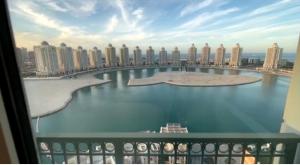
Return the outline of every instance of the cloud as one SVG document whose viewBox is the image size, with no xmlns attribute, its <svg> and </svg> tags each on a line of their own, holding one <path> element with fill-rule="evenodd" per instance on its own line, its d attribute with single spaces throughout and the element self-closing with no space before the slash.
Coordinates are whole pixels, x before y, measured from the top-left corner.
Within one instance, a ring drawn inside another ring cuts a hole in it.
<svg viewBox="0 0 300 165">
<path fill-rule="evenodd" d="M 111 17 L 107 25 L 106 24 L 106 28 L 105 33 L 110 33 L 114 31 L 117 26 L 119 22 L 119 21 L 116 15 L 115 15 Z"/>
<path fill-rule="evenodd" d="M 59 32 L 69 34 L 76 32 L 78 32 L 82 31 L 78 28 L 74 26 L 68 26 L 64 24 L 60 21 L 54 18 L 52 18 L 46 15 L 39 12 L 35 11 L 31 5 L 32 4 L 22 3 L 18 3 L 16 7 L 17 7 L 17 10 L 13 10 L 13 11 L 17 11 L 17 13 L 23 16 L 30 21 L 36 24 L 47 28 L 54 29 Z"/>
<path fill-rule="evenodd" d="M 222 16 L 238 11 L 239 11 L 239 8 L 229 8 L 231 9 L 222 10 L 214 12 L 209 12 L 203 13 L 199 15 L 195 18 L 184 23 L 177 28 L 181 29 L 193 29 L 200 26 L 201 25 L 209 21 Z"/>
<path fill-rule="evenodd" d="M 193 3 L 186 6 L 181 10 L 180 15 L 181 17 L 192 13 L 204 8 L 209 6 L 213 4 L 214 0 L 203 0 L 205 1 L 201 1 L 198 3 L 197 4 Z"/>
<path fill-rule="evenodd" d="M 51 10 L 66 13 L 72 13 L 70 14 L 76 17 L 84 17 L 89 16 L 95 13 L 98 2 L 95 0 L 83 0 L 85 1 L 79 0 L 35 0 L 36 2 L 46 6 Z"/>
<path fill-rule="evenodd" d="M 135 10 L 132 12 L 132 15 L 136 16 L 137 19 L 142 19 L 144 16 L 144 12 L 142 8 L 139 8 Z"/>
<path fill-rule="evenodd" d="M 292 0 L 281 0 L 277 2 L 266 6 L 261 7 L 256 9 L 250 13 L 249 12 L 249 16 L 254 16 L 270 12 L 277 10 L 281 8 L 284 8 L 286 4 L 290 4 L 288 3 L 292 2 Z"/>
</svg>

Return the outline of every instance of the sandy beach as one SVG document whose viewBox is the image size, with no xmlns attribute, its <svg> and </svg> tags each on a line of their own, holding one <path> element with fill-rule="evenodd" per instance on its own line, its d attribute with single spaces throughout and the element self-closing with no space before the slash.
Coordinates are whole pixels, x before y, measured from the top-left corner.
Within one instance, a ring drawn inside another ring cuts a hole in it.
<svg viewBox="0 0 300 165">
<path fill-rule="evenodd" d="M 110 80 L 103 80 L 97 79 L 91 75 L 86 75 L 80 78 L 74 79 L 52 79 L 44 80 L 46 79 L 37 80 L 39 79 L 29 80 L 24 80 L 24 84 L 29 107 L 30 111 L 31 117 L 35 117 L 44 116 L 55 112 L 60 110 L 67 105 L 72 98 L 72 93 L 81 88 L 89 86 L 97 85 L 110 82 Z"/>
<path fill-rule="evenodd" d="M 260 78 L 247 76 L 233 75 L 215 75 L 202 73 L 188 72 L 165 72 L 163 73 L 158 73 L 151 77 L 139 79 L 130 79 L 128 82 L 128 86 L 137 86 L 152 85 L 161 83 L 165 83 L 174 85 L 185 86 L 221 86 L 238 85 L 252 83 L 262 80 Z"/>
</svg>

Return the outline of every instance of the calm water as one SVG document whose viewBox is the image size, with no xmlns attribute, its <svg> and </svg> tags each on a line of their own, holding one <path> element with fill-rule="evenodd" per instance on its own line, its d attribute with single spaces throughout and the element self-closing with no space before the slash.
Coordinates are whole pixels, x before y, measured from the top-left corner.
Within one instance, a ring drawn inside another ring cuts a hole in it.
<svg viewBox="0 0 300 165">
<path fill-rule="evenodd" d="M 134 87 L 128 87 L 127 83 L 130 78 L 139 78 L 152 76 L 155 72 L 159 72 L 177 70 L 169 68 L 170 69 L 148 69 L 119 71 L 96 75 L 101 79 L 110 79 L 114 81 L 107 84 L 83 88 L 73 94 L 73 99 L 64 110 L 39 119 L 39 134 L 56 133 L 108 132 L 132 132 L 150 130 L 159 131 L 160 126 L 165 125 L 169 122 L 175 122 L 187 127 L 190 132 L 275 132 L 279 131 L 281 121 L 290 78 L 252 72 L 209 69 L 197 69 L 196 72 L 201 72 L 213 74 L 236 74 L 263 77 L 262 81 L 256 83 L 245 85 L 221 87 L 181 87 L 164 84 L 148 86 Z M 34 118 L 33 123 L 35 128 L 36 121 Z"/>
</svg>

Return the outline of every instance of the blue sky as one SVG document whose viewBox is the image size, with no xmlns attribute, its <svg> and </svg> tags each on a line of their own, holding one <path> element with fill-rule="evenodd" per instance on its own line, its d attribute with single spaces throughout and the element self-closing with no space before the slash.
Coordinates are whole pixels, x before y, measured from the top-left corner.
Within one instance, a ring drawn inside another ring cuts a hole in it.
<svg viewBox="0 0 300 165">
<path fill-rule="evenodd" d="M 124 43 L 132 50 L 138 44 L 144 51 L 150 45 L 156 49 L 158 49 L 163 46 L 170 52 L 176 45 L 183 53 L 187 52 L 188 47 L 194 42 L 199 49 L 207 42 L 212 47 L 212 51 L 222 43 L 228 50 L 238 42 L 244 48 L 244 52 L 265 52 L 267 47 L 271 46 L 273 42 L 278 42 L 279 46 L 284 48 L 284 52 L 295 52 L 300 30 L 300 0 L 200 0 L 116 0 L 9 0 L 9 7 L 16 43 L 18 47 L 26 47 L 31 50 L 34 45 L 38 45 L 41 41 L 45 40 L 54 45 L 58 45 L 63 42 L 70 46 L 75 47 L 80 45 L 87 49 L 97 46 L 103 50 L 110 43 L 119 48 Z"/>
</svg>

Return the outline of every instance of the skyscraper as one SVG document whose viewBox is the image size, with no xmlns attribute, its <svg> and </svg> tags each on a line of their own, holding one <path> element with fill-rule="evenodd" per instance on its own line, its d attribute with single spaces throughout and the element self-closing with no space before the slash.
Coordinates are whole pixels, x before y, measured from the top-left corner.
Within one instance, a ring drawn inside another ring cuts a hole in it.
<svg viewBox="0 0 300 165">
<path fill-rule="evenodd" d="M 237 43 L 235 47 L 232 48 L 232 51 L 229 64 L 230 67 L 238 67 L 240 64 L 240 57 L 242 53 L 243 49 L 243 48 L 240 47 L 239 43 Z"/>
<path fill-rule="evenodd" d="M 149 65 L 153 65 L 154 63 L 154 51 L 150 45 L 148 49 L 147 48 L 146 57 L 146 64 Z"/>
<path fill-rule="evenodd" d="M 123 66 L 128 66 L 129 64 L 129 53 L 128 46 L 127 48 L 125 44 L 123 44 L 121 49 L 120 50 L 120 65 Z"/>
<path fill-rule="evenodd" d="M 133 61 L 135 66 L 139 66 L 142 65 L 142 53 L 140 48 L 138 47 L 140 46 L 136 46 L 136 49 L 134 51 L 134 61 Z"/>
<path fill-rule="evenodd" d="M 55 47 L 50 45 L 45 41 L 43 41 L 40 46 L 34 46 L 34 50 L 36 59 L 36 63 L 37 75 L 47 76 L 56 75 L 60 72 L 59 68 L 57 54 L 56 49 Z"/>
<path fill-rule="evenodd" d="M 196 64 L 196 59 L 197 49 L 193 43 L 192 46 L 189 48 L 188 53 L 188 63 L 191 64 Z"/>
<path fill-rule="evenodd" d="M 202 53 L 200 61 L 201 66 L 202 65 L 208 65 L 209 64 L 209 60 L 211 49 L 208 45 L 208 43 L 205 43 L 205 45 L 202 49 Z"/>
<path fill-rule="evenodd" d="M 23 70 L 25 66 L 26 59 L 28 58 L 28 53 L 26 48 L 16 48 L 17 64 L 18 62 L 19 69 L 23 71 Z"/>
<path fill-rule="evenodd" d="M 173 51 L 172 52 L 172 64 L 175 65 L 180 65 L 180 50 L 179 52 L 178 47 L 175 47 Z"/>
<path fill-rule="evenodd" d="M 67 47 L 65 43 L 61 43 L 59 47 L 56 47 L 57 56 L 58 58 L 58 62 L 59 68 L 61 73 L 71 73 L 74 69 L 74 63 L 73 58 L 72 49 L 71 47 Z"/>
<path fill-rule="evenodd" d="M 224 64 L 225 49 L 222 43 L 219 48 L 216 49 L 215 58 L 215 60 L 214 65 L 219 66 L 223 66 Z"/>
<path fill-rule="evenodd" d="M 273 43 L 272 47 L 267 49 L 267 54 L 266 52 L 265 60 L 263 66 L 263 68 L 268 70 L 271 69 L 277 69 L 279 66 L 279 61 L 281 60 L 283 49 L 279 47 L 277 43 Z"/>
<path fill-rule="evenodd" d="M 102 59 L 102 54 L 101 50 L 96 47 L 92 48 L 94 49 L 90 49 L 88 54 L 89 60 L 89 64 L 90 68 L 98 68 L 102 67 L 103 64 Z"/>
<path fill-rule="evenodd" d="M 166 65 L 167 63 L 167 52 L 164 47 L 162 47 L 159 53 L 159 64 L 162 65 Z"/>
<path fill-rule="evenodd" d="M 35 56 L 34 51 L 29 51 L 28 54 L 28 60 L 32 68 L 33 68 L 37 67 L 35 66 L 36 64 L 35 60 Z"/>
<path fill-rule="evenodd" d="M 75 70 L 80 71 L 80 70 L 84 70 L 88 69 L 89 63 L 88 59 L 87 50 L 84 49 L 80 46 L 78 46 L 78 48 L 73 50 L 73 58 Z"/>
<path fill-rule="evenodd" d="M 106 66 L 109 67 L 116 67 L 117 65 L 117 61 L 115 48 L 111 45 L 113 44 L 109 44 L 107 48 L 105 48 L 105 54 Z"/>
</svg>

